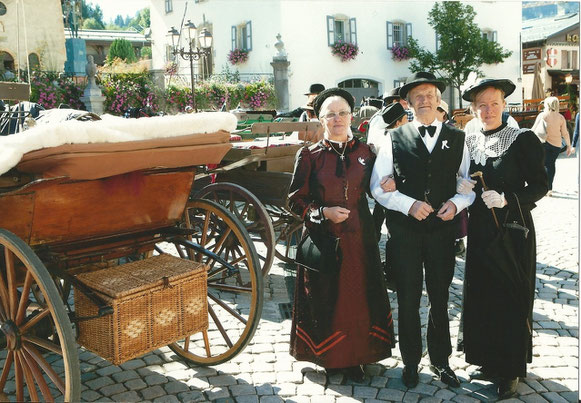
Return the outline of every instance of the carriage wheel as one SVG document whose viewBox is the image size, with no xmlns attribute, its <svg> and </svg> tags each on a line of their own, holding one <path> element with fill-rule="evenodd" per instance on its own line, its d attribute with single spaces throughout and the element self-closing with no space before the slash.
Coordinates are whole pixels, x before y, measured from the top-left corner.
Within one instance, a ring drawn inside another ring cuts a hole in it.
<svg viewBox="0 0 581 403">
<path fill-rule="evenodd" d="M 0 342 L 6 351 L 6 357 L 3 363 L 0 378 L 0 390 L 5 391 L 9 379 L 14 382 L 17 401 L 54 401 L 57 397 L 69 402 L 80 401 L 80 368 L 77 348 L 70 321 L 54 281 L 41 261 L 28 245 L 15 235 L 8 231 L 0 229 Z"/>
<path fill-rule="evenodd" d="M 207 185 L 196 194 L 196 198 L 202 198 L 216 201 L 230 210 L 240 222 L 244 223 L 247 230 L 251 236 L 253 241 L 258 247 L 260 251 L 258 255 L 261 262 L 261 269 L 263 276 L 267 275 L 272 265 L 275 254 L 275 235 L 271 218 L 270 218 L 266 209 L 256 196 L 243 187 L 233 183 L 223 182 Z"/>
<path fill-rule="evenodd" d="M 277 246 L 279 245 L 283 249 L 282 253 L 279 249 L 275 250 L 275 256 L 284 262 L 292 264 L 295 262 L 296 252 L 296 248 L 301 238 L 303 224 L 299 217 L 290 212 L 285 209 L 276 206 L 268 205 L 267 210 L 272 219 L 275 232 L 275 242 Z"/>
<path fill-rule="evenodd" d="M 194 334 L 169 346 L 179 356 L 197 365 L 210 365 L 225 362 L 241 352 L 250 341 L 258 325 L 262 310 L 263 298 L 263 278 L 260 271 L 259 260 L 250 237 L 243 224 L 236 220 L 235 216 L 218 203 L 207 200 L 195 200 L 187 203 L 185 219 L 186 225 L 195 230 L 191 241 L 221 258 L 227 265 L 204 252 L 176 244 L 177 253 L 183 258 L 189 258 L 208 264 L 208 301 L 209 327 L 207 331 Z"/>
</svg>

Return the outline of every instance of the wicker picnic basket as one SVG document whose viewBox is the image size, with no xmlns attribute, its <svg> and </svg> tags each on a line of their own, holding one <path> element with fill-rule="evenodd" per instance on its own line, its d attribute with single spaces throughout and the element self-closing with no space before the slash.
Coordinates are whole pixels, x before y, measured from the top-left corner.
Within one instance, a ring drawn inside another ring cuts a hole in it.
<svg viewBox="0 0 581 403">
<path fill-rule="evenodd" d="M 156 349 L 208 328 L 207 285 L 207 268 L 204 264 L 165 254 L 106 269 L 79 274 L 78 278 L 85 284 L 92 288 L 113 307 L 113 314 L 97 318 L 79 321 L 79 344 L 117 365 Z M 97 315 L 97 307 L 81 292 L 74 292 L 77 317 L 87 317 Z"/>
</svg>

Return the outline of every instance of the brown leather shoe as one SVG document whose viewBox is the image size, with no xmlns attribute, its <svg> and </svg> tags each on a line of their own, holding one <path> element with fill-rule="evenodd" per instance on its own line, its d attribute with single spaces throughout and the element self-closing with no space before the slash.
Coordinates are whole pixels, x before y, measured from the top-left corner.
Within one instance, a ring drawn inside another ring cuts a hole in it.
<svg viewBox="0 0 581 403">
<path fill-rule="evenodd" d="M 519 379 L 518 377 L 514 378 L 501 378 L 498 383 L 498 387 L 497 391 L 500 400 L 508 399 L 513 397 L 517 395 L 517 391 L 516 390 L 518 385 Z"/>
</svg>

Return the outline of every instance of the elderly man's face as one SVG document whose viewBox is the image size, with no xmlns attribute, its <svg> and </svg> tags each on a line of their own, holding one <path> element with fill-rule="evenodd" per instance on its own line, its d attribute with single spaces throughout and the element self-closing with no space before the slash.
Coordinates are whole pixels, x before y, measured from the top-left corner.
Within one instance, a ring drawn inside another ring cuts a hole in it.
<svg viewBox="0 0 581 403">
<path fill-rule="evenodd" d="M 414 116 L 423 124 L 429 124 L 433 122 L 436 116 L 436 110 L 441 101 L 441 97 L 437 95 L 437 87 L 432 84 L 422 84 L 410 89 L 408 96 L 410 105 L 414 112 Z"/>
</svg>

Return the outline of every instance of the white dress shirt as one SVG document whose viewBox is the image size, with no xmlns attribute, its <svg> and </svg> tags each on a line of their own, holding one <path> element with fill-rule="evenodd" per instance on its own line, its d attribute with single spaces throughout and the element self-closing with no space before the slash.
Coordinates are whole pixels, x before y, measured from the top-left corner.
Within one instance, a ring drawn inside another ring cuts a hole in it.
<svg viewBox="0 0 581 403">
<path fill-rule="evenodd" d="M 373 169 L 370 182 L 371 192 L 374 198 L 383 206 L 388 209 L 400 212 L 407 216 L 410 209 L 416 199 L 402 193 L 397 190 L 393 192 L 385 192 L 381 189 L 380 182 L 382 178 L 389 175 L 393 175 L 394 171 L 393 166 L 393 151 L 391 134 L 388 132 L 384 139 Z M 466 195 L 456 193 L 450 200 L 456 207 L 456 214 L 473 203 L 475 199 L 475 194 L 473 191 Z M 442 128 L 442 123 L 436 119 L 430 124 L 437 127 L 434 136 L 425 135 L 421 138 L 430 154 L 433 151 Z M 470 153 L 464 141 L 462 160 L 457 175 L 469 180 Z M 418 127 L 423 125 L 416 119 L 409 123 L 419 132 Z"/>
</svg>

